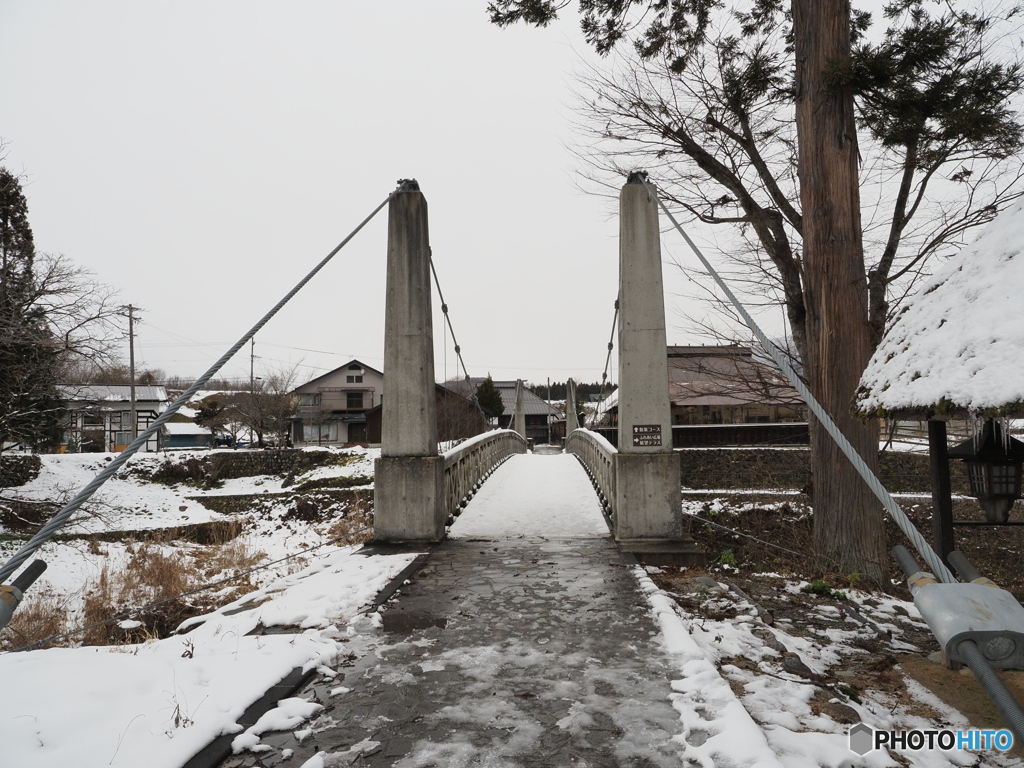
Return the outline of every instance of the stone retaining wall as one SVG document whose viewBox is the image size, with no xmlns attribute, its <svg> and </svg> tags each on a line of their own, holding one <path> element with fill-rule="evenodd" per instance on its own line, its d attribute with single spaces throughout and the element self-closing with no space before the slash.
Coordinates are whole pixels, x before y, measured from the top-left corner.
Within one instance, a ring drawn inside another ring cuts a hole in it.
<svg viewBox="0 0 1024 768">
<path fill-rule="evenodd" d="M 279 504 L 290 504 L 301 498 L 305 502 L 321 500 L 331 503 L 347 502 L 361 504 L 368 504 L 372 509 L 373 499 L 373 490 L 368 488 L 356 489 L 322 489 L 314 491 L 234 495 L 198 496 L 189 498 L 215 512 L 226 515 L 243 515 L 264 504 L 270 503 Z"/>
<path fill-rule="evenodd" d="M 215 453 L 209 456 L 211 479 L 231 479 L 259 475 L 278 475 L 303 472 L 316 467 L 344 460 L 344 456 L 332 451 L 322 450 L 271 449 L 255 451 L 224 451 Z"/>
<path fill-rule="evenodd" d="M 286 487 L 300 473 L 316 467 L 334 464 L 344 465 L 352 461 L 352 456 L 326 450 L 274 450 L 224 451 L 204 455 L 190 454 L 170 456 L 151 474 L 145 473 L 147 478 L 153 482 L 173 484 L 180 482 L 190 482 L 197 485 L 206 486 L 221 480 L 264 475 L 284 475 Z"/>
<path fill-rule="evenodd" d="M 681 451 L 681 482 L 684 489 L 706 490 L 711 489 L 786 489 L 804 490 L 810 487 L 809 451 L 805 449 L 752 449 L 685 449 Z M 880 478 L 884 486 L 892 493 L 931 493 L 931 484 L 928 455 L 884 451 L 880 456 Z M 962 461 L 950 461 L 952 492 L 966 495 L 969 491 L 967 478 Z"/>
</svg>

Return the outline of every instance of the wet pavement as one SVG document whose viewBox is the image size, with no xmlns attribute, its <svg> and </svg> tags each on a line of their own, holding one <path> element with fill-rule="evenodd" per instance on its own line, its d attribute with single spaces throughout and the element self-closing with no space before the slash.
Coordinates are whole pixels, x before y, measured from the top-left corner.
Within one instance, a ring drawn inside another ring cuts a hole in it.
<svg viewBox="0 0 1024 768">
<path fill-rule="evenodd" d="M 627 559 L 623 558 L 608 535 L 553 538 L 526 535 L 444 541 L 430 555 L 421 569 L 382 610 L 380 627 L 367 627 L 349 640 L 352 652 L 333 680 L 320 676 L 296 696 L 316 699 L 326 708 L 295 732 L 263 735 L 268 751 L 231 756 L 223 766 L 313 766 L 360 765 L 408 768 L 479 766 L 636 766 L 680 766 L 682 745 L 672 739 L 683 729 L 670 701 L 672 679 L 679 677 L 661 650 L 660 636 Z"/>
</svg>

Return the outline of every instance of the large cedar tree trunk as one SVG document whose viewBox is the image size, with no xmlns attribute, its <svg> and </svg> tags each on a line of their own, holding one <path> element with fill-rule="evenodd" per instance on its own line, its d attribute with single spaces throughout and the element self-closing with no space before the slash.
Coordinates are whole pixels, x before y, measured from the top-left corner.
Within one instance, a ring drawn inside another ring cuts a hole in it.
<svg viewBox="0 0 1024 768">
<path fill-rule="evenodd" d="M 853 413 L 853 398 L 861 375 L 872 351 L 861 230 L 857 146 L 852 93 L 847 89 L 832 89 L 826 84 L 825 71 L 829 64 L 850 60 L 850 10 L 848 0 L 792 0 L 796 56 L 796 109 L 799 175 L 803 216 L 804 295 L 807 313 L 808 358 L 806 368 L 811 391 L 871 468 L 877 469 L 878 439 L 877 421 L 863 422 Z M 815 552 L 823 568 L 848 575 L 856 572 L 869 581 L 881 583 L 888 577 L 882 507 L 822 426 L 812 419 L 811 428 Z"/>
</svg>

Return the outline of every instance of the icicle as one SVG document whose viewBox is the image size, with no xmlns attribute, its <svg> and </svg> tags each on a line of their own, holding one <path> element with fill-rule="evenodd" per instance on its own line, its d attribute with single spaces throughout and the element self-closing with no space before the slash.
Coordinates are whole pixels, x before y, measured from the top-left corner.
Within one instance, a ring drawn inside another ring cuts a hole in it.
<svg viewBox="0 0 1024 768">
<path fill-rule="evenodd" d="M 972 409 L 969 413 L 969 418 L 974 450 L 976 454 L 979 449 L 985 421 L 979 412 Z"/>
<path fill-rule="evenodd" d="M 1001 434 L 1004 452 L 1008 454 L 1010 445 L 1010 421 L 1008 417 L 1004 416 L 1000 416 L 995 420 L 1001 430 Z"/>
</svg>

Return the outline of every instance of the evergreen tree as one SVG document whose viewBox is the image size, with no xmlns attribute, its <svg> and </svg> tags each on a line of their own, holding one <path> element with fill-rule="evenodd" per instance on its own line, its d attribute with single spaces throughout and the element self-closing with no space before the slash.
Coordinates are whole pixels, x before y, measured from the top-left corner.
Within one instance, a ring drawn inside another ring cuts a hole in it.
<svg viewBox="0 0 1024 768">
<path fill-rule="evenodd" d="M 492 418 L 499 416 L 504 413 L 504 407 L 500 393 L 494 384 L 490 374 L 478 387 L 476 391 L 476 396 L 481 408 L 485 414 Z"/>
<path fill-rule="evenodd" d="M 59 363 L 59 352 L 48 324 L 45 309 L 37 300 L 34 239 L 28 220 L 28 207 L 18 178 L 5 169 L 0 168 L 0 452 L 5 442 L 23 443 L 35 448 L 51 447 L 59 442 L 63 433 L 61 422 L 62 410 L 56 387 Z"/>
</svg>

